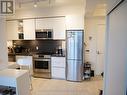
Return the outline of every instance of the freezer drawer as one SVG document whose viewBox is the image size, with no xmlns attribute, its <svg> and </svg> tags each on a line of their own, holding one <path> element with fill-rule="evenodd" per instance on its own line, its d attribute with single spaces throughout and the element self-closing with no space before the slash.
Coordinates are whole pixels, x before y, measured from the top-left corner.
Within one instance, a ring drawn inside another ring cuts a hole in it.
<svg viewBox="0 0 127 95">
<path fill-rule="evenodd" d="M 72 81 L 82 81 L 83 77 L 83 65 L 82 61 L 71 60 L 67 60 L 67 80 Z"/>
</svg>

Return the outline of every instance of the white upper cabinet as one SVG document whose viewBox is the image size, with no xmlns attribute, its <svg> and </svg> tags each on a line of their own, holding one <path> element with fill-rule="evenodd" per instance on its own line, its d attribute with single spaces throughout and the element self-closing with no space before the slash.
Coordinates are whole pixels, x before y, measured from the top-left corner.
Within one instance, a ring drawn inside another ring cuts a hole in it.
<svg viewBox="0 0 127 95">
<path fill-rule="evenodd" d="M 17 40 L 18 38 L 18 21 L 6 21 L 6 30 L 7 34 L 6 32 L 7 36 L 7 40 Z"/>
<path fill-rule="evenodd" d="M 120 2 L 123 0 L 107 0 L 107 14 Z"/>
<path fill-rule="evenodd" d="M 66 30 L 65 25 L 66 27 L 65 22 L 65 17 L 60 17 L 58 18 L 53 18 L 37 19 L 27 19 L 23 20 L 23 27 L 22 25 L 23 29 L 22 32 L 24 36 L 24 39 L 27 40 L 34 40 L 35 38 L 35 30 L 38 29 L 53 29 L 53 39 L 65 39 L 65 32 Z M 19 22 L 17 21 L 7 21 L 7 26 L 6 24 L 7 28 L 7 39 L 10 40 L 18 40 L 18 35 L 19 35 L 18 31 L 19 33 L 19 27 L 18 29 Z"/>
<path fill-rule="evenodd" d="M 56 39 L 65 39 L 65 33 L 66 29 L 65 25 L 66 27 L 65 22 L 65 18 L 53 18 L 51 22 L 52 22 L 53 28 L 53 38 Z"/>
<path fill-rule="evenodd" d="M 58 18 L 50 18 L 40 19 L 36 19 L 36 29 L 53 29 L 53 39 L 65 39 L 65 29 L 66 31 L 65 24 L 65 17 L 62 17 Z"/>
<path fill-rule="evenodd" d="M 23 27 L 24 39 L 26 40 L 30 40 L 35 39 L 35 19 L 26 19 L 28 20 L 23 20 Z"/>
<path fill-rule="evenodd" d="M 53 29 L 51 22 L 51 18 L 47 18 L 43 19 L 36 19 L 36 29 Z"/>
</svg>

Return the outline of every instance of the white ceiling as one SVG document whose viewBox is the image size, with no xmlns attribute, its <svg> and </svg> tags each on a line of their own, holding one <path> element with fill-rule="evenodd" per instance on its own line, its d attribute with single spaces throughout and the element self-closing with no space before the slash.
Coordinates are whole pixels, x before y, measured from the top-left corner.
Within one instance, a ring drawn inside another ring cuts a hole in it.
<svg viewBox="0 0 127 95">
<path fill-rule="evenodd" d="M 86 0 L 86 15 L 87 17 L 96 16 L 105 16 L 106 10 L 106 0 Z"/>
<path fill-rule="evenodd" d="M 16 9 L 23 8 L 32 8 L 35 2 L 37 2 L 38 7 L 42 7 L 53 6 L 60 6 L 73 5 L 80 4 L 84 3 L 84 0 L 15 0 L 16 2 Z"/>
<path fill-rule="evenodd" d="M 60 6 L 79 5 L 84 5 L 83 2 L 84 4 L 85 0 L 15 0 L 16 2 L 16 9 L 23 9 L 34 8 L 33 6 L 35 1 L 36 3 L 37 1 L 37 6 L 38 8 L 45 7 L 51 7 Z M 106 6 L 105 2 L 106 4 L 106 0 L 86 0 L 86 16 L 104 16 L 105 14 Z"/>
</svg>

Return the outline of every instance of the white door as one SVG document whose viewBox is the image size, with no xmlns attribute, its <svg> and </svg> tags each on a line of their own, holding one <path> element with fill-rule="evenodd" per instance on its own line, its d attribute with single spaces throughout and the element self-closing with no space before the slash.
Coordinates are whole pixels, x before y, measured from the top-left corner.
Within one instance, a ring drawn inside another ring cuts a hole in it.
<svg viewBox="0 0 127 95">
<path fill-rule="evenodd" d="M 101 75 L 101 74 L 104 70 L 104 54 L 105 40 L 105 24 L 98 24 L 97 37 L 97 52 L 96 50 L 97 57 L 96 55 L 97 59 L 96 71 L 96 75 Z"/>
</svg>

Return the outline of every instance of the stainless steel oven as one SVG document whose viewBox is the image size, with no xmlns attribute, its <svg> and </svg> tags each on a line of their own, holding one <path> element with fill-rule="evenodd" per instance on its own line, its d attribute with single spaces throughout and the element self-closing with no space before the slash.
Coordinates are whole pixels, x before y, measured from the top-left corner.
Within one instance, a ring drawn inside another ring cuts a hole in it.
<svg viewBox="0 0 127 95">
<path fill-rule="evenodd" d="M 35 57 L 33 59 L 33 76 L 36 77 L 50 78 L 51 78 L 51 59 L 50 55 L 43 55 L 43 58 L 42 56 L 40 57 L 41 56 Z"/>
</svg>

